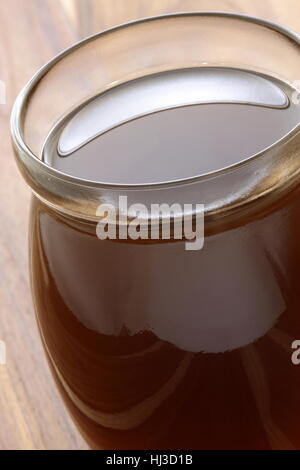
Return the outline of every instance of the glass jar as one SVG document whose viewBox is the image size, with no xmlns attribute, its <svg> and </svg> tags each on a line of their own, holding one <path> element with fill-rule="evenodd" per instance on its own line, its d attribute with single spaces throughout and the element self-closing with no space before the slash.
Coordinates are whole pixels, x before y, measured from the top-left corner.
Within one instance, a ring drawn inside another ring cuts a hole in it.
<svg viewBox="0 0 300 470">
<path fill-rule="evenodd" d="M 245 16 L 220 13 L 190 13 L 165 16 L 133 22 L 90 37 L 62 53 L 39 71 L 18 97 L 11 116 L 13 145 L 20 170 L 33 191 L 30 228 L 30 261 L 31 283 L 38 324 L 51 370 L 68 408 L 79 429 L 93 448 L 122 449 L 300 449 L 298 418 L 300 414 L 298 352 L 300 345 L 299 297 L 298 288 L 300 269 L 299 124 L 262 152 L 228 167 L 202 175 L 175 181 L 140 185 L 109 184 L 63 173 L 42 161 L 44 143 L 54 125 L 100 94 L 127 82 L 164 72 L 205 67 L 239 69 L 266 75 L 292 86 L 300 76 L 299 36 L 277 25 Z M 205 240 L 203 250 L 184 250 L 185 240 L 170 239 L 146 240 L 98 240 L 97 231 L 99 203 L 116 205 L 120 195 L 127 197 L 128 204 L 181 203 L 204 204 Z"/>
</svg>

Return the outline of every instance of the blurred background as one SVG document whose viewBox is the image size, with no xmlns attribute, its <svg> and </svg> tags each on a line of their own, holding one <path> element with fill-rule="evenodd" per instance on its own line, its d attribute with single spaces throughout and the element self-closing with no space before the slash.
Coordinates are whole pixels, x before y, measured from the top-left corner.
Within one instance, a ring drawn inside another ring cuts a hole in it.
<svg viewBox="0 0 300 470">
<path fill-rule="evenodd" d="M 37 331 L 30 293 L 27 259 L 27 225 L 30 200 L 30 192 L 16 169 L 10 143 L 9 118 L 12 105 L 16 95 L 37 69 L 59 52 L 83 37 L 124 22 L 144 17 L 174 12 L 205 10 L 236 12 L 252 15 L 278 22 L 300 33 L 300 0 L 15 0 L 0 0 L 0 81 L 4 82 L 6 90 L 6 104 L 0 104 L 0 286 L 0 339 L 6 346 L 6 363 L 0 365 L 0 449 L 86 449 L 85 444 L 68 417 L 50 376 Z"/>
</svg>

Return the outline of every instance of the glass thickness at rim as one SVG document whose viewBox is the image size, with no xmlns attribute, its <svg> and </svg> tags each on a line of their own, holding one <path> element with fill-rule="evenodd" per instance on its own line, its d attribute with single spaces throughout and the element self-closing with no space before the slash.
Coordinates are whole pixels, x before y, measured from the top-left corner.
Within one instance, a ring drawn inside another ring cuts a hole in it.
<svg viewBox="0 0 300 470">
<path fill-rule="evenodd" d="M 30 150 L 25 141 L 23 131 L 23 124 L 26 118 L 26 107 L 37 86 L 52 68 L 61 61 L 83 46 L 107 35 L 122 30 L 128 30 L 134 26 L 175 19 L 202 18 L 220 18 L 243 21 L 272 30 L 283 35 L 285 39 L 292 40 L 296 46 L 300 44 L 300 36 L 277 24 L 254 17 L 244 15 L 219 12 L 188 12 L 147 18 L 120 25 L 89 37 L 65 50 L 40 69 L 22 91 L 17 99 L 12 112 L 11 123 L 12 136 L 19 165 L 25 178 L 35 192 L 51 204 L 54 202 L 54 206 L 61 206 L 56 202 L 61 199 L 61 193 L 56 201 L 51 201 L 44 191 L 38 191 L 48 175 L 56 186 L 60 181 L 69 185 L 80 186 L 82 191 L 91 189 L 120 191 L 149 189 L 165 189 L 205 181 L 239 169 L 251 163 L 269 153 L 273 153 L 283 147 L 299 132 L 300 125 L 284 137 L 262 152 L 228 167 L 202 175 L 169 182 L 150 183 L 139 185 L 127 185 L 104 183 L 96 181 L 86 180 L 66 174 L 47 165 Z"/>
</svg>

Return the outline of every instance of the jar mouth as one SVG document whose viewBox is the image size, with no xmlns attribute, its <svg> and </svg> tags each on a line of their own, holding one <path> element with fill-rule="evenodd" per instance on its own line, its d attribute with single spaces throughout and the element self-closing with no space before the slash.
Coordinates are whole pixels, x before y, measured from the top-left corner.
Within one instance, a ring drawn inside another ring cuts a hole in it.
<svg viewBox="0 0 300 470">
<path fill-rule="evenodd" d="M 255 153 L 235 163 L 225 166 L 217 170 L 209 171 L 198 175 L 158 182 L 136 183 L 120 183 L 106 182 L 73 176 L 60 170 L 54 168 L 42 160 L 38 159 L 41 163 L 51 170 L 55 176 L 59 176 L 63 179 L 67 179 L 71 182 L 88 186 L 103 188 L 113 188 L 117 190 L 128 189 L 166 188 L 171 186 L 190 183 L 207 180 L 216 176 L 220 176 L 226 172 L 236 170 L 253 161 L 258 160 L 265 155 L 282 146 L 299 133 L 300 129 L 300 123 L 299 123 L 283 136 L 266 147 L 261 151 Z M 147 114 L 148 117 L 155 113 Z M 70 157 L 61 157 L 65 159 Z"/>
<path fill-rule="evenodd" d="M 244 165 L 261 157 L 283 144 L 300 131 L 300 123 L 293 128 L 285 135 L 261 151 L 250 156 L 236 163 L 229 165 L 217 170 L 194 176 L 177 179 L 172 181 L 135 184 L 129 184 L 109 183 L 76 177 L 52 167 L 44 162 L 31 151 L 25 141 L 22 130 L 22 118 L 26 110 L 26 105 L 31 93 L 42 78 L 52 67 L 71 53 L 85 44 L 107 34 L 139 24 L 158 21 L 164 19 L 199 16 L 200 17 L 222 17 L 242 20 L 263 26 L 281 33 L 291 39 L 298 44 L 300 44 L 300 35 L 276 23 L 261 19 L 257 17 L 233 13 L 204 11 L 202 12 L 197 12 L 175 13 L 144 18 L 119 25 L 88 37 L 79 42 L 60 53 L 39 70 L 22 90 L 17 98 L 12 110 L 11 119 L 11 132 L 14 144 L 17 150 L 25 153 L 29 159 L 33 159 L 47 172 L 52 176 L 78 185 L 102 188 L 126 189 L 160 187 L 165 187 L 193 182 L 200 181 L 237 169 Z"/>
<path fill-rule="evenodd" d="M 11 131 L 14 150 L 20 171 L 36 196 L 54 209 L 68 215 L 87 220 L 95 221 L 99 203 L 110 201 L 116 206 L 119 195 L 126 195 L 129 205 L 143 203 L 147 208 L 154 204 L 179 202 L 205 205 L 205 218 L 217 224 L 233 214 L 240 215 L 240 209 L 251 206 L 253 201 L 270 199 L 261 196 L 280 194 L 289 191 L 292 185 L 298 184 L 300 169 L 297 158 L 300 152 L 300 123 L 273 143 L 262 150 L 232 164 L 199 175 L 166 181 L 137 184 L 124 184 L 96 181 L 75 176 L 54 168 L 42 160 L 42 147 L 51 130 L 63 117 L 79 108 L 81 104 L 104 92 L 135 79 L 157 73 L 197 67 L 219 67 L 243 70 L 277 78 L 298 92 L 298 87 L 292 85 L 299 71 L 298 60 L 300 35 L 278 24 L 255 17 L 232 13 L 204 11 L 168 14 L 141 19 L 114 27 L 86 38 L 60 53 L 38 71 L 20 93 L 15 102 L 11 116 Z M 76 82 L 76 68 L 82 64 L 82 70 L 89 72 L 86 76 L 82 73 Z M 258 56 L 252 40 L 263 45 L 263 51 Z M 287 63 L 283 73 L 279 66 L 283 55 Z M 242 34 L 244 43 L 236 44 L 237 35 Z M 243 60 L 245 49 L 248 53 L 247 60 Z M 90 94 L 81 89 L 87 86 Z M 55 118 L 51 115 L 53 105 Z M 60 85 L 66 96 L 59 90 Z M 73 100 L 74 89 L 77 94 Z M 50 108 L 50 119 L 47 102 Z"/>
</svg>

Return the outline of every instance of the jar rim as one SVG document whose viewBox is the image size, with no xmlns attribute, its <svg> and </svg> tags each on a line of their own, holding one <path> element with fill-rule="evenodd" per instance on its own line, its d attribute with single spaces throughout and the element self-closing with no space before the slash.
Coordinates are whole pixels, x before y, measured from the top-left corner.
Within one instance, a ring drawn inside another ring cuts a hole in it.
<svg viewBox="0 0 300 470">
<path fill-rule="evenodd" d="M 255 17 L 237 13 L 205 11 L 197 12 L 197 11 L 192 12 L 174 13 L 148 17 L 124 23 L 89 36 L 62 51 L 37 71 L 32 78 L 21 91 L 16 100 L 11 113 L 11 131 L 13 142 L 17 149 L 25 153 L 26 157 L 36 162 L 47 172 L 52 176 L 59 178 L 78 185 L 101 188 L 127 189 L 155 187 L 165 187 L 204 180 L 238 168 L 264 155 L 289 139 L 300 130 L 300 123 L 287 134 L 263 150 L 243 160 L 220 169 L 196 176 L 175 180 L 177 181 L 158 182 L 143 184 L 119 184 L 107 183 L 85 179 L 68 174 L 54 168 L 44 162 L 34 154 L 26 144 L 21 127 L 22 123 L 22 117 L 26 109 L 26 105 L 31 93 L 39 82 L 49 71 L 53 66 L 80 47 L 85 44 L 109 33 L 115 32 L 121 29 L 126 29 L 138 24 L 153 22 L 165 19 L 169 19 L 183 17 L 222 17 L 242 20 L 260 25 L 276 31 L 291 39 L 295 42 L 300 45 L 300 34 L 296 33 L 289 29 L 274 22 Z"/>
<path fill-rule="evenodd" d="M 100 204 L 110 201 L 115 205 L 120 194 L 126 194 L 130 204 L 143 202 L 147 207 L 152 204 L 178 201 L 195 204 L 203 203 L 206 222 L 210 221 L 213 227 L 223 226 L 225 219 L 229 221 L 234 214 L 239 219 L 241 214 L 255 214 L 259 208 L 269 204 L 269 196 L 283 195 L 299 182 L 300 172 L 298 157 L 300 150 L 300 123 L 281 138 L 260 152 L 226 167 L 208 173 L 172 181 L 141 184 L 113 184 L 83 179 L 63 172 L 52 167 L 39 158 L 38 152 L 30 149 L 25 140 L 23 125 L 30 98 L 44 76 L 65 58 L 81 47 L 108 34 L 147 23 L 153 23 L 163 20 L 193 18 L 220 18 L 243 21 L 279 33 L 295 47 L 300 48 L 300 34 L 276 23 L 252 16 L 236 13 L 203 11 L 195 12 L 174 13 L 144 18 L 119 25 L 94 34 L 74 44 L 57 55 L 39 70 L 21 91 L 14 104 L 11 116 L 11 130 L 13 146 L 17 162 L 23 176 L 35 195 L 52 208 L 69 216 L 86 220 L 97 221 L 97 209 Z M 273 163 L 278 164 L 279 171 L 277 175 L 272 174 Z M 259 176 L 253 187 L 250 179 Z"/>
</svg>

